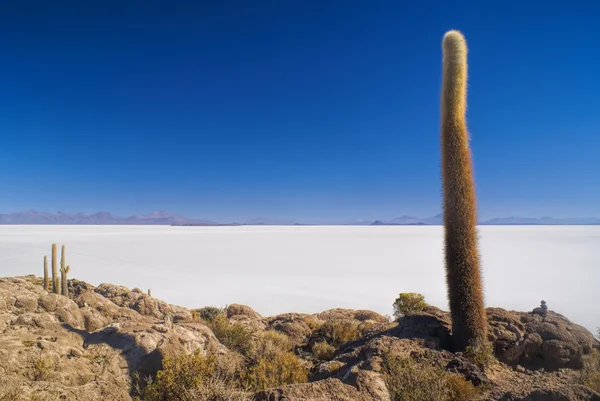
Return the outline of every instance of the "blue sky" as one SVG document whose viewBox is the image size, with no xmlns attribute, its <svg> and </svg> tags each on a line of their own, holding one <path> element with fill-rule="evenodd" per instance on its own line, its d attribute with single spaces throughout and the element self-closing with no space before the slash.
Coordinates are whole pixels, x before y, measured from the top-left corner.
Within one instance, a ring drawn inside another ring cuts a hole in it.
<svg viewBox="0 0 600 401">
<path fill-rule="evenodd" d="M 227 221 L 263 216 L 300 219 L 380 219 L 405 214 L 425 216 L 440 212 L 439 95 L 441 72 L 441 39 L 445 31 L 458 28 L 465 34 L 469 48 L 469 128 L 471 135 L 481 218 L 510 215 L 570 217 L 600 215 L 600 23 L 600 3 L 529 1 L 465 2 L 333 1 L 69 1 L 21 1 L 0 4 L 0 89 L 0 172 L 0 213 L 30 209 L 72 212 L 106 210 L 121 214 L 143 213 L 160 209 L 195 217 Z"/>
</svg>

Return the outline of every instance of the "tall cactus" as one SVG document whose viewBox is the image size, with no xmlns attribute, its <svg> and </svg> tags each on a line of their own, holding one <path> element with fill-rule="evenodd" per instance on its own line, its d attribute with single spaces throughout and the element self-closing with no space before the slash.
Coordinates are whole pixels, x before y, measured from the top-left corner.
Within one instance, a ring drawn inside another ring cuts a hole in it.
<svg viewBox="0 0 600 401">
<path fill-rule="evenodd" d="M 445 252 L 447 287 L 451 313 L 454 344 L 456 350 L 464 350 L 468 347 L 482 347 L 486 342 L 487 321 L 485 310 L 477 238 L 476 201 L 472 170 L 471 155 L 465 117 L 466 107 L 467 59 L 467 48 L 464 36 L 459 31 L 448 31 L 443 38 L 443 79 L 441 95 L 441 147 L 444 202 Z"/>
<path fill-rule="evenodd" d="M 56 244 L 52 244 L 52 289 L 55 294 L 59 294 L 60 296 L 60 279 L 58 275 L 57 258 L 57 249 Z"/>
<path fill-rule="evenodd" d="M 49 279 L 48 265 L 47 256 L 44 256 L 44 271 L 43 286 L 46 291 L 50 290 Z"/>
<path fill-rule="evenodd" d="M 67 296 L 68 298 L 68 293 L 67 276 L 70 270 L 70 266 L 67 266 L 66 264 L 65 245 L 62 246 L 61 255 L 61 266 L 60 270 L 61 274 L 61 281 L 62 295 Z"/>
</svg>

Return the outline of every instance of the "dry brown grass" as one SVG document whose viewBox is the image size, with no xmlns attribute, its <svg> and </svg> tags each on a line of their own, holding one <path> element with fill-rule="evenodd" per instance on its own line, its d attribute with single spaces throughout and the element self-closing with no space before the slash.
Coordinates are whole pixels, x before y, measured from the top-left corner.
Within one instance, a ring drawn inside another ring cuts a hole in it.
<svg viewBox="0 0 600 401">
<path fill-rule="evenodd" d="M 245 388 L 254 391 L 258 391 L 283 385 L 298 383 L 303 383 L 308 381 L 308 370 L 297 356 L 290 352 L 276 355 L 270 358 L 262 358 L 242 372 L 242 382 Z"/>
<path fill-rule="evenodd" d="M 447 373 L 441 366 L 428 363 L 418 363 L 411 358 L 396 358 L 385 354 L 383 364 L 383 376 L 392 401 L 470 401 L 476 399 L 480 395 L 480 391 L 460 375 Z"/>
<path fill-rule="evenodd" d="M 312 348 L 312 352 L 316 358 L 322 361 L 330 361 L 333 359 L 336 349 L 335 347 L 325 342 L 319 342 L 314 344 Z"/>
</svg>

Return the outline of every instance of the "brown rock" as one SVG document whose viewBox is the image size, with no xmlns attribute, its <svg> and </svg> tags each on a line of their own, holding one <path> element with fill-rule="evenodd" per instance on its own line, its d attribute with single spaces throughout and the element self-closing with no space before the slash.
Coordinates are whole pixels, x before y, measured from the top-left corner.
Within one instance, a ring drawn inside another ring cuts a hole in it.
<svg viewBox="0 0 600 401">
<path fill-rule="evenodd" d="M 279 388 L 262 391 L 255 395 L 255 401 L 372 401 L 369 395 L 360 393 L 356 388 L 345 384 L 336 379 L 327 379 L 325 380 L 309 383 L 284 386 Z"/>
<path fill-rule="evenodd" d="M 600 401 L 600 394 L 597 393 L 586 387 L 578 385 L 573 385 L 571 386 L 565 386 L 560 388 L 535 390 L 528 395 L 522 398 L 517 397 L 509 393 L 505 394 L 499 401 Z"/>
<path fill-rule="evenodd" d="M 584 356 L 590 354 L 593 348 L 599 346 L 591 333 L 584 328 L 571 322 L 563 316 L 550 311 L 544 317 L 537 314 L 508 311 L 498 308 L 487 308 L 487 314 L 490 327 L 489 334 L 490 339 L 494 344 L 494 351 L 496 356 L 500 361 L 513 366 L 518 364 L 530 369 L 544 368 L 549 371 L 553 371 L 563 368 L 579 369 L 583 367 Z"/>
<path fill-rule="evenodd" d="M 262 316 L 255 311 L 250 307 L 245 305 L 235 304 L 231 304 L 226 308 L 227 318 L 231 318 L 235 316 L 243 316 L 254 319 L 262 319 Z"/>
</svg>

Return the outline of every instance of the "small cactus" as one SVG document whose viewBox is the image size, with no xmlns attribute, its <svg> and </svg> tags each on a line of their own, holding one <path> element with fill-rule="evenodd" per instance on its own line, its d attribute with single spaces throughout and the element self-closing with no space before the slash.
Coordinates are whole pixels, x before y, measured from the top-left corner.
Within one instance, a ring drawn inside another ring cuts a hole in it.
<svg viewBox="0 0 600 401">
<path fill-rule="evenodd" d="M 60 269 L 61 273 L 62 291 L 62 295 L 69 297 L 68 286 L 68 278 L 67 276 L 70 271 L 70 266 L 66 266 L 66 268 L 62 268 Z"/>
<path fill-rule="evenodd" d="M 68 272 L 69 273 L 70 268 L 71 267 L 66 265 L 66 249 L 65 245 L 63 245 L 61 251 L 61 266 L 60 270 L 61 274 L 61 281 L 62 295 L 67 296 L 68 298 L 67 276 Z"/>
<path fill-rule="evenodd" d="M 44 256 L 44 272 L 43 285 L 44 289 L 48 291 L 50 286 L 49 283 L 49 278 L 48 265 L 47 256 Z"/>
<path fill-rule="evenodd" d="M 52 287 L 53 293 L 61 295 L 60 294 L 60 279 L 58 274 L 57 257 L 57 249 L 56 244 L 52 244 L 52 257 L 51 255 L 52 261 Z"/>
</svg>

